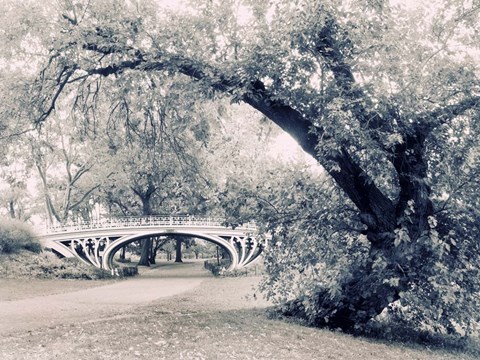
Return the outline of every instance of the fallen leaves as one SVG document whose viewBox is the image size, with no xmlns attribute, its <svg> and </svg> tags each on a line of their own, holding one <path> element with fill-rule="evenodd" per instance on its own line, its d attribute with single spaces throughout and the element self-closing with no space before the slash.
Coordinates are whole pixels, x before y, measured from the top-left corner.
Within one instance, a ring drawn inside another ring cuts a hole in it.
<svg viewBox="0 0 480 360">
<path fill-rule="evenodd" d="M 251 286 L 259 280 L 259 278 L 210 278 L 204 281 L 201 286 L 180 295 L 155 301 L 145 306 L 138 306 L 117 312 L 113 310 L 93 320 L 87 318 L 72 324 L 64 324 L 18 334 L 0 340 L 0 358 L 4 360 L 33 359 L 55 359 L 69 360 L 90 359 L 120 359 L 124 360 L 141 358 L 158 359 L 196 359 L 200 360 L 221 359 L 277 359 L 342 359 L 346 360 L 371 359 L 391 359 L 452 360 L 458 358 L 458 354 L 428 351 L 420 348 L 411 348 L 401 345 L 389 345 L 319 329 L 304 327 L 294 323 L 270 320 L 265 316 L 265 309 L 268 303 L 260 299 L 254 300 L 246 297 L 251 291 Z M 475 358 L 461 355 L 467 360 Z"/>
</svg>

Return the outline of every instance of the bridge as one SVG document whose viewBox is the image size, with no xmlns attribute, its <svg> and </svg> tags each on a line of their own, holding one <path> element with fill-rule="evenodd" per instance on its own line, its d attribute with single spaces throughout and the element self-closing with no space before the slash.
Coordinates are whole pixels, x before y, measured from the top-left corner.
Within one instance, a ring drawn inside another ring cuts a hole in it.
<svg viewBox="0 0 480 360">
<path fill-rule="evenodd" d="M 214 243 L 227 251 L 231 261 L 228 271 L 245 267 L 257 261 L 267 244 L 266 239 L 259 238 L 255 223 L 247 223 L 233 229 L 225 226 L 223 219 L 191 216 L 145 216 L 136 217 L 107 218 L 93 221 L 53 226 L 48 227 L 39 237 L 43 246 L 50 249 L 61 256 L 69 258 L 75 257 L 87 264 L 100 268 L 111 270 L 115 269 L 114 258 L 115 253 L 126 245 L 135 241 L 155 236 L 187 236 L 205 240 Z"/>
</svg>

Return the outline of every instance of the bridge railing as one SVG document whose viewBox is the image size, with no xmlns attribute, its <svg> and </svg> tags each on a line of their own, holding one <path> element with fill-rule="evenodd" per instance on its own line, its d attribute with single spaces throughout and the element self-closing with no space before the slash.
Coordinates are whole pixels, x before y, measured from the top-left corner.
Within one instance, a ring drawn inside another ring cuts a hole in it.
<svg viewBox="0 0 480 360">
<path fill-rule="evenodd" d="M 138 227 L 155 227 L 157 226 L 166 227 L 170 226 L 175 227 L 209 227 L 228 228 L 225 225 L 225 219 L 210 217 L 202 217 L 187 215 L 181 215 L 179 216 L 150 216 L 130 217 L 104 218 L 87 222 L 83 221 L 79 222 L 73 222 L 51 226 L 47 226 L 46 231 L 47 234 L 62 232 L 71 232 L 96 229 L 127 228 Z M 254 222 L 250 222 L 237 227 L 239 229 L 255 230 L 256 226 Z"/>
</svg>

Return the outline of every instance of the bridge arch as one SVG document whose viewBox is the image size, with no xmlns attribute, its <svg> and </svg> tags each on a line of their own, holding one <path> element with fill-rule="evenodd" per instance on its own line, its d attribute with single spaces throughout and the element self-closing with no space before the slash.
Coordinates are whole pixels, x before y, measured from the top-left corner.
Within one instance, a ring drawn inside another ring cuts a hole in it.
<svg viewBox="0 0 480 360">
<path fill-rule="evenodd" d="M 125 244 L 150 236 L 156 236 L 179 235 L 195 237 L 218 245 L 227 251 L 231 259 L 231 264 L 227 270 L 246 267 L 257 261 L 267 245 L 268 236 L 259 237 L 254 223 L 249 223 L 233 228 L 226 227 L 222 219 L 192 216 L 157 216 L 139 217 L 107 218 L 94 221 L 55 226 L 47 228 L 44 232 L 39 234 L 39 238 L 43 246 L 64 257 L 75 257 L 87 264 L 112 271 L 114 254 Z"/>
<path fill-rule="evenodd" d="M 140 234 L 136 234 L 124 237 L 115 242 L 107 248 L 103 256 L 103 267 L 106 269 L 113 269 L 114 267 L 113 260 L 114 262 L 114 256 L 121 247 L 134 241 L 142 239 L 151 236 L 170 236 L 174 237 L 175 235 L 182 236 L 188 236 L 197 238 L 211 242 L 219 246 L 227 251 L 230 257 L 231 261 L 229 268 L 226 270 L 233 270 L 239 262 L 239 257 L 237 252 L 233 245 L 228 241 L 218 236 L 191 231 L 175 231 L 167 230 L 163 231 L 153 230 L 148 232 L 143 232 Z"/>
</svg>

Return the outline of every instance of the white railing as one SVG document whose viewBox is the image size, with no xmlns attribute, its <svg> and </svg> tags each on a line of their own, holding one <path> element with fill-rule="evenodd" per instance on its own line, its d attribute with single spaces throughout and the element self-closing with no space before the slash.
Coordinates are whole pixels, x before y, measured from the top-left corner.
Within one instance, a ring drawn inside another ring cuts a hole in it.
<svg viewBox="0 0 480 360">
<path fill-rule="evenodd" d="M 49 226 L 45 229 L 47 234 L 62 232 L 71 232 L 98 229 L 125 228 L 146 227 L 207 227 L 228 228 L 225 224 L 225 220 L 220 218 L 205 217 L 201 217 L 189 215 L 181 216 L 153 216 L 104 218 L 88 222 L 72 222 L 64 224 Z M 239 229 L 257 230 L 254 222 L 250 222 L 237 227 Z"/>
</svg>

